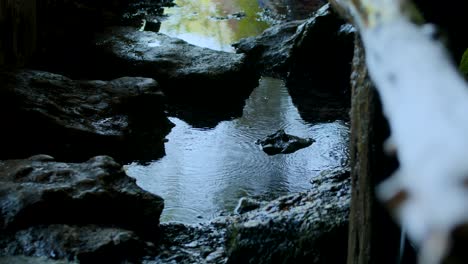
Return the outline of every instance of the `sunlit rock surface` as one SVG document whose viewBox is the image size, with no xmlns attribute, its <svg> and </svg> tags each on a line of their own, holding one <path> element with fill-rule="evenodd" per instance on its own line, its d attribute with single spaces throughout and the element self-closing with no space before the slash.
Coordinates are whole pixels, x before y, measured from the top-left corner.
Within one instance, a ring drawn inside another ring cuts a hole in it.
<svg viewBox="0 0 468 264">
<path fill-rule="evenodd" d="M 160 157 L 165 153 L 163 139 L 170 130 L 171 124 L 164 114 L 164 96 L 160 90 L 157 82 L 150 78 L 124 77 L 110 81 L 75 81 L 61 75 L 31 70 L 22 70 L 0 74 L 0 82 L 3 84 L 0 89 L 0 115 L 3 121 L 0 139 L 2 146 L 1 158 L 17 158 L 40 153 L 46 153 L 62 159 L 83 160 L 95 155 L 106 154 L 122 159 L 152 159 Z"/>
</svg>

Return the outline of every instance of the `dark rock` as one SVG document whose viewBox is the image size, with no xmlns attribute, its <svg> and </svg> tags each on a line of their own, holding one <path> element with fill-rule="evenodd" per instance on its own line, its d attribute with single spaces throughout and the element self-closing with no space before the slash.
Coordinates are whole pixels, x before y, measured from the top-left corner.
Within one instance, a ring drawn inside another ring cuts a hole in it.
<svg viewBox="0 0 468 264">
<path fill-rule="evenodd" d="M 1 159 L 24 157 L 38 153 L 45 153 L 68 160 L 82 160 L 91 156 L 104 154 L 113 155 L 122 160 L 137 159 L 145 160 L 158 158 L 164 155 L 164 138 L 173 125 L 164 114 L 164 96 L 153 79 L 134 77 L 125 77 L 109 81 L 74 81 L 63 76 L 39 71 L 24 70 L 0 74 L 0 81 L 3 85 L 0 89 L 0 115 L 3 121 L 3 128 L 0 133 L 0 142 L 2 146 Z"/>
<path fill-rule="evenodd" d="M 20 255 L 16 255 L 12 256 L 0 256 L 0 263 L 9 264 L 76 264 L 76 262 L 72 262 L 64 260 L 54 260 L 44 257 L 31 257 Z"/>
<path fill-rule="evenodd" d="M 163 199 L 156 195 L 146 192 L 136 185 L 135 179 L 128 177 L 119 165 L 112 158 L 105 156 L 95 157 L 83 163 L 64 163 L 52 161 L 50 156 L 42 155 L 22 160 L 9 160 L 0 162 L 0 233 L 6 234 L 37 225 L 61 224 L 76 225 L 96 224 L 124 228 L 131 230 L 143 237 L 154 237 L 158 235 L 159 218 L 164 206 Z"/>
<path fill-rule="evenodd" d="M 298 26 L 304 23 L 303 19 L 298 21 L 292 21 L 279 24 L 266 29 L 261 35 L 242 39 L 233 45 L 237 53 L 246 54 L 246 62 L 249 67 L 263 75 L 279 77 L 286 77 L 289 64 L 289 59 L 291 51 L 295 41 L 296 33 Z"/>
<path fill-rule="evenodd" d="M 234 44 L 237 52 L 246 54 L 246 63 L 253 70 L 265 75 L 285 78 L 289 92 L 303 119 L 309 122 L 333 121 L 338 119 L 347 121 L 350 102 L 350 91 L 349 84 L 351 69 L 350 63 L 352 59 L 354 35 L 354 29 L 331 10 L 329 3 L 315 12 L 313 16 L 306 20 L 286 22 L 272 27 L 266 30 L 259 36 L 244 39 Z"/>
<path fill-rule="evenodd" d="M 149 264 L 177 263 L 182 264 L 202 263 L 219 264 L 226 263 L 226 255 L 224 245 L 225 227 L 225 223 L 216 224 L 212 223 L 193 225 L 188 225 L 176 223 L 166 223 L 161 225 L 161 230 L 162 234 L 160 243 L 158 247 L 158 255 L 155 257 L 147 257 L 144 263 Z"/>
<path fill-rule="evenodd" d="M 340 264 L 346 262 L 347 246 L 347 234 L 350 194 L 350 188 L 349 173 L 345 172 L 348 177 L 344 177 L 341 172 L 329 172 L 322 175 L 322 181 L 313 191 L 285 196 L 273 201 L 258 209 L 241 215 L 231 220 L 232 222 L 227 226 L 226 245 L 228 259 L 227 263 L 315 263 Z"/>
<path fill-rule="evenodd" d="M 85 0 L 70 1 L 66 0 L 44 0 L 42 1 L 34 1 L 35 5 L 31 8 L 36 23 L 31 29 L 37 32 L 36 37 L 33 42 L 37 46 L 33 63 L 32 68 L 68 75 L 73 72 L 80 72 L 87 67 L 85 58 L 90 55 L 94 47 L 94 36 L 96 32 L 100 32 L 106 27 L 118 25 L 123 26 L 131 26 L 139 29 L 144 21 L 157 21 L 163 14 L 163 7 L 172 5 L 172 1 L 160 0 L 140 0 L 136 1 L 120 0 L 99 0 L 95 1 Z"/>
<path fill-rule="evenodd" d="M 80 263 L 122 263 L 124 260 L 129 261 L 136 260 L 143 255 L 146 244 L 131 231 L 115 228 L 108 228 L 91 225 L 85 226 L 50 225 L 32 227 L 19 231 L 9 238 L 0 241 L 0 245 L 3 243 L 1 254 L 6 255 L 45 256 L 54 259 L 76 260 Z M 35 262 L 25 262 L 28 263 L 37 263 Z"/>
<path fill-rule="evenodd" d="M 112 78 L 123 74 L 133 76 L 141 76 L 154 78 L 161 84 L 161 88 L 168 97 L 169 101 L 178 111 L 174 111 L 174 114 L 194 125 L 199 126 L 195 121 L 205 119 L 208 123 L 213 119 L 217 119 L 217 122 L 210 122 L 215 124 L 221 120 L 231 119 L 241 115 L 243 106 L 250 93 L 258 85 L 258 75 L 247 69 L 244 63 L 244 55 L 217 51 L 192 45 L 182 40 L 170 37 L 160 33 L 138 31 L 131 28 L 111 28 L 104 34 L 98 36 L 97 41 L 98 53 L 104 53 L 101 58 L 94 58 L 95 63 L 89 63 L 98 65 L 96 72 Z"/>
<path fill-rule="evenodd" d="M 291 135 L 285 133 L 284 130 L 281 129 L 273 134 L 268 136 L 264 139 L 255 141 L 255 143 L 260 145 L 265 153 L 269 155 L 281 154 L 285 154 L 292 153 L 300 149 L 310 146 L 315 140 L 311 138 L 306 138 L 306 139 Z"/>
<path fill-rule="evenodd" d="M 294 103 L 298 108 L 299 112 L 304 120 L 310 122 L 317 122 L 349 119 L 348 113 L 350 105 L 350 84 L 351 66 L 354 44 L 354 28 L 341 19 L 327 4 L 323 7 L 311 18 L 298 28 L 291 54 L 286 85 Z"/>
<path fill-rule="evenodd" d="M 170 7 L 174 5 L 173 0 L 139 0 L 137 1 L 127 1 L 128 5 L 123 9 L 124 11 L 123 15 L 121 15 L 121 19 L 120 23 L 115 23 L 112 25 L 132 26 L 136 28 L 140 28 L 144 30 L 153 31 L 158 32 L 160 24 L 163 19 L 164 7 Z M 141 24 L 145 22 L 147 24 L 143 28 Z"/>
</svg>

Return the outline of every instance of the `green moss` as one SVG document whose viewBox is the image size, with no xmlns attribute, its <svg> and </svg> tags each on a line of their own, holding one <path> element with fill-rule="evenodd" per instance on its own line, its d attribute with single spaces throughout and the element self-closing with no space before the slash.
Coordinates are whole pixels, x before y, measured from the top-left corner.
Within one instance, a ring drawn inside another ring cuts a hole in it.
<svg viewBox="0 0 468 264">
<path fill-rule="evenodd" d="M 468 77 L 468 48 L 464 53 L 461 60 L 459 67 L 460 70 L 462 74 L 466 77 Z"/>
<path fill-rule="evenodd" d="M 410 2 L 411 1 L 407 1 L 403 4 L 404 6 L 404 11 L 409 18 L 415 23 L 420 25 L 425 23 L 425 20 L 423 14 L 414 3 Z"/>
</svg>

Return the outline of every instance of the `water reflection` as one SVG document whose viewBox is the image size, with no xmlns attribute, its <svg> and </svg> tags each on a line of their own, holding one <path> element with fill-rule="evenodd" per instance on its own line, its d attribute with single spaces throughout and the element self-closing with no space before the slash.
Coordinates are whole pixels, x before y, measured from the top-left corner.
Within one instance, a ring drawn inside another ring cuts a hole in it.
<svg viewBox="0 0 468 264">
<path fill-rule="evenodd" d="M 266 9 L 275 14 L 281 17 L 286 20 L 296 20 L 305 19 L 311 16 L 312 13 L 328 2 L 324 0 L 257 0 L 261 8 Z"/>
<path fill-rule="evenodd" d="M 168 15 L 168 19 L 162 22 L 160 32 L 164 33 L 170 36 L 183 39 L 190 43 L 203 47 L 231 52 L 233 51 L 231 44 L 243 38 L 260 34 L 264 30 L 268 27 L 267 23 L 259 20 L 258 14 L 261 10 L 256 1 L 246 0 L 199 0 L 195 1 L 187 0 L 175 0 L 177 7 L 166 8 L 164 13 Z"/>
<path fill-rule="evenodd" d="M 288 94 L 287 89 L 281 80 L 270 78 L 261 78 L 259 87 L 255 89 L 246 103 L 242 117 L 232 121 L 221 122 L 218 126 L 210 130 L 197 129 L 176 118 L 170 118 L 176 125 L 168 136 L 169 141 L 166 145 L 166 156 L 146 166 L 135 164 L 127 166 L 128 175 L 136 178 L 138 185 L 147 190 L 162 196 L 167 203 L 161 221 L 179 221 L 189 223 L 201 221 L 199 217 L 210 218 L 225 210 L 229 211 L 234 208 L 239 198 L 245 196 L 273 198 L 289 193 L 306 190 L 311 187 L 310 180 L 323 170 L 336 168 L 344 166 L 348 159 L 347 149 L 348 129 L 344 123 L 338 122 L 311 125 L 305 123 L 300 117 Z M 318 141 L 311 146 L 288 155 L 267 156 L 254 142 L 258 139 L 274 132 L 279 129 L 283 129 L 288 133 L 304 137 L 312 137 Z"/>
</svg>

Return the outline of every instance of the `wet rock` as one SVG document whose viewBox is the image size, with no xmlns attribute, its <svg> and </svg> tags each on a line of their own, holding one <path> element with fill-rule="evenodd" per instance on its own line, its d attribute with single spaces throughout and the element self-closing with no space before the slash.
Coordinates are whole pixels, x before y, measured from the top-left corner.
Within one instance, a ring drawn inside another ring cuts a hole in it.
<svg viewBox="0 0 468 264">
<path fill-rule="evenodd" d="M 246 15 L 246 13 L 242 11 L 234 13 L 224 16 L 212 16 L 209 18 L 216 20 L 227 20 L 234 19 L 239 20 L 245 17 Z"/>
<path fill-rule="evenodd" d="M 327 176 L 323 175 L 321 184 L 315 185 L 315 189 L 309 192 L 289 195 L 277 199 L 258 209 L 231 219 L 231 223 L 227 226 L 226 247 L 228 259 L 227 263 L 315 263 L 340 264 L 346 262 L 347 246 L 347 234 L 350 194 L 350 188 L 349 173 L 345 172 L 345 176 L 339 172 L 335 172 Z"/>
<path fill-rule="evenodd" d="M 303 20 L 286 22 L 270 27 L 258 36 L 245 38 L 233 44 L 233 46 L 236 50 L 237 53 L 246 54 L 246 62 L 249 67 L 263 75 L 279 77 L 286 77 L 287 73 L 290 54 L 295 41 L 297 27 L 305 22 Z"/>
<path fill-rule="evenodd" d="M 259 208 L 263 203 L 264 202 L 251 198 L 247 197 L 243 197 L 239 200 L 238 204 L 234 210 L 234 213 L 238 214 L 242 214 Z"/>
<path fill-rule="evenodd" d="M 158 232 L 159 217 L 164 206 L 163 199 L 156 195 L 146 192 L 136 185 L 135 180 L 127 176 L 120 165 L 111 158 L 106 156 L 97 156 L 83 163 L 65 163 L 53 161 L 50 156 L 40 155 L 28 159 L 0 161 L 0 233 L 10 233 L 36 225 L 62 224 L 77 225 L 95 224 L 125 228 L 131 230 L 144 237 L 156 236 Z"/>
<path fill-rule="evenodd" d="M 78 263 L 119 263 L 135 260 L 142 256 L 146 246 L 144 242 L 131 231 L 115 228 L 108 228 L 91 225 L 85 226 L 52 225 L 48 226 L 41 226 L 31 227 L 17 232 L 12 236 L 0 241 L 1 251 L 1 255 L 46 256 L 51 259 L 78 261 Z M 41 263 L 39 262 L 34 262 L 30 259 L 28 263 Z"/>
<path fill-rule="evenodd" d="M 164 114 L 164 96 L 153 79 L 136 77 L 124 77 L 110 81 L 76 81 L 60 75 L 32 70 L 22 70 L 14 72 L 0 73 L 1 86 L 0 91 L 0 115 L 3 121 L 3 128 L 0 133 L 0 141 L 2 146 L 1 159 L 18 158 L 44 152 L 65 160 L 83 160 L 95 155 L 105 154 L 112 155 L 122 160 L 135 159 L 145 160 L 158 158 L 164 155 L 164 138 L 173 125 Z"/>
<path fill-rule="evenodd" d="M 309 122 L 322 122 L 349 119 L 350 95 L 350 84 L 351 66 L 354 44 L 354 28 L 342 20 L 327 4 L 323 7 L 312 17 L 299 27 L 295 37 L 295 42 L 292 48 L 286 84 L 289 92 L 303 119 Z"/>
<path fill-rule="evenodd" d="M 354 28 L 341 19 L 327 4 L 314 13 L 312 17 L 306 20 L 286 22 L 272 27 L 264 31 L 260 36 L 243 39 L 234 45 L 237 52 L 246 54 L 246 62 L 253 70 L 265 75 L 285 78 L 288 90 L 303 119 L 309 122 L 321 122 L 348 119 L 348 113 L 350 102 L 350 91 L 349 84 L 351 69 L 350 63 L 352 59 L 354 43 Z"/>
<path fill-rule="evenodd" d="M 162 238 L 158 248 L 156 257 L 146 257 L 143 263 L 148 264 L 187 263 L 321 263 L 339 264 L 345 263 L 347 250 L 347 233 L 350 193 L 349 168 L 336 168 L 324 171 L 312 181 L 314 189 L 308 192 L 284 196 L 270 202 L 256 201 L 260 204 L 259 208 L 238 214 L 220 216 L 208 222 L 195 225 L 188 225 L 177 223 L 167 223 L 161 224 Z"/>
<path fill-rule="evenodd" d="M 311 138 L 306 138 L 306 139 L 291 135 L 285 133 L 284 130 L 281 129 L 273 134 L 268 136 L 264 139 L 255 141 L 255 143 L 260 145 L 265 153 L 269 155 L 283 154 L 287 154 L 292 153 L 300 149 L 310 146 L 315 140 Z"/>
<path fill-rule="evenodd" d="M 96 1 L 84 0 L 44 0 L 42 1 L 34 1 L 35 5 L 31 9 L 35 11 L 33 17 L 36 22 L 35 27 L 30 27 L 37 30 L 35 45 L 37 45 L 34 63 L 34 68 L 67 75 L 73 78 L 83 78 L 83 76 L 71 76 L 72 72 L 78 74 L 91 65 L 87 65 L 86 57 L 90 56 L 94 47 L 94 36 L 96 32 L 100 32 L 106 27 L 119 25 L 140 28 L 144 21 L 152 22 L 161 20 L 160 18 L 163 14 L 163 7 L 172 5 L 172 1 L 160 0 L 139 0 L 135 1 L 121 0 L 100 0 Z"/>
<path fill-rule="evenodd" d="M 157 32 L 163 19 L 164 7 L 169 7 L 174 5 L 173 0 L 140 0 L 136 1 L 129 1 L 128 6 L 125 7 L 119 23 L 114 23 L 114 26 L 118 24 L 124 26 L 132 26 L 139 29 L 144 30 Z"/>
<path fill-rule="evenodd" d="M 204 263 L 217 264 L 226 263 L 226 255 L 224 245 L 226 223 L 223 219 L 221 223 L 216 224 L 212 222 L 203 224 L 193 225 L 188 225 L 176 223 L 167 223 L 161 224 L 161 240 L 157 250 L 158 254 L 156 257 L 147 257 L 143 263 L 148 264 L 155 264 L 174 263 L 181 264 Z"/>
<path fill-rule="evenodd" d="M 31 263 L 38 264 L 76 264 L 75 260 L 73 262 L 62 260 L 54 260 L 44 257 L 31 257 L 19 255 L 15 255 L 13 256 L 0 256 L 0 263 L 11 264 L 33 264 Z"/>
<path fill-rule="evenodd" d="M 217 51 L 192 45 L 182 40 L 170 37 L 160 33 L 137 31 L 131 28 L 111 28 L 105 33 L 98 36 L 97 41 L 98 53 L 103 53 L 103 57 L 96 59 L 97 70 L 100 74 L 112 77 L 121 75 L 142 76 L 156 79 L 161 84 L 161 88 L 168 97 L 169 101 L 174 107 L 173 114 L 196 126 L 204 126 L 204 124 L 197 124 L 196 120 L 205 120 L 207 124 L 214 125 L 221 120 L 228 120 L 241 115 L 245 100 L 258 83 L 258 76 L 246 68 L 244 62 L 244 55 Z M 213 122 L 214 118 L 217 122 Z"/>
<path fill-rule="evenodd" d="M 280 19 L 289 21 L 291 20 L 304 19 L 309 17 L 318 9 L 322 6 L 328 2 L 325 0 L 260 0 L 259 5 L 264 11 L 268 12 L 267 16 L 268 15 L 274 18 L 280 16 Z"/>
</svg>

